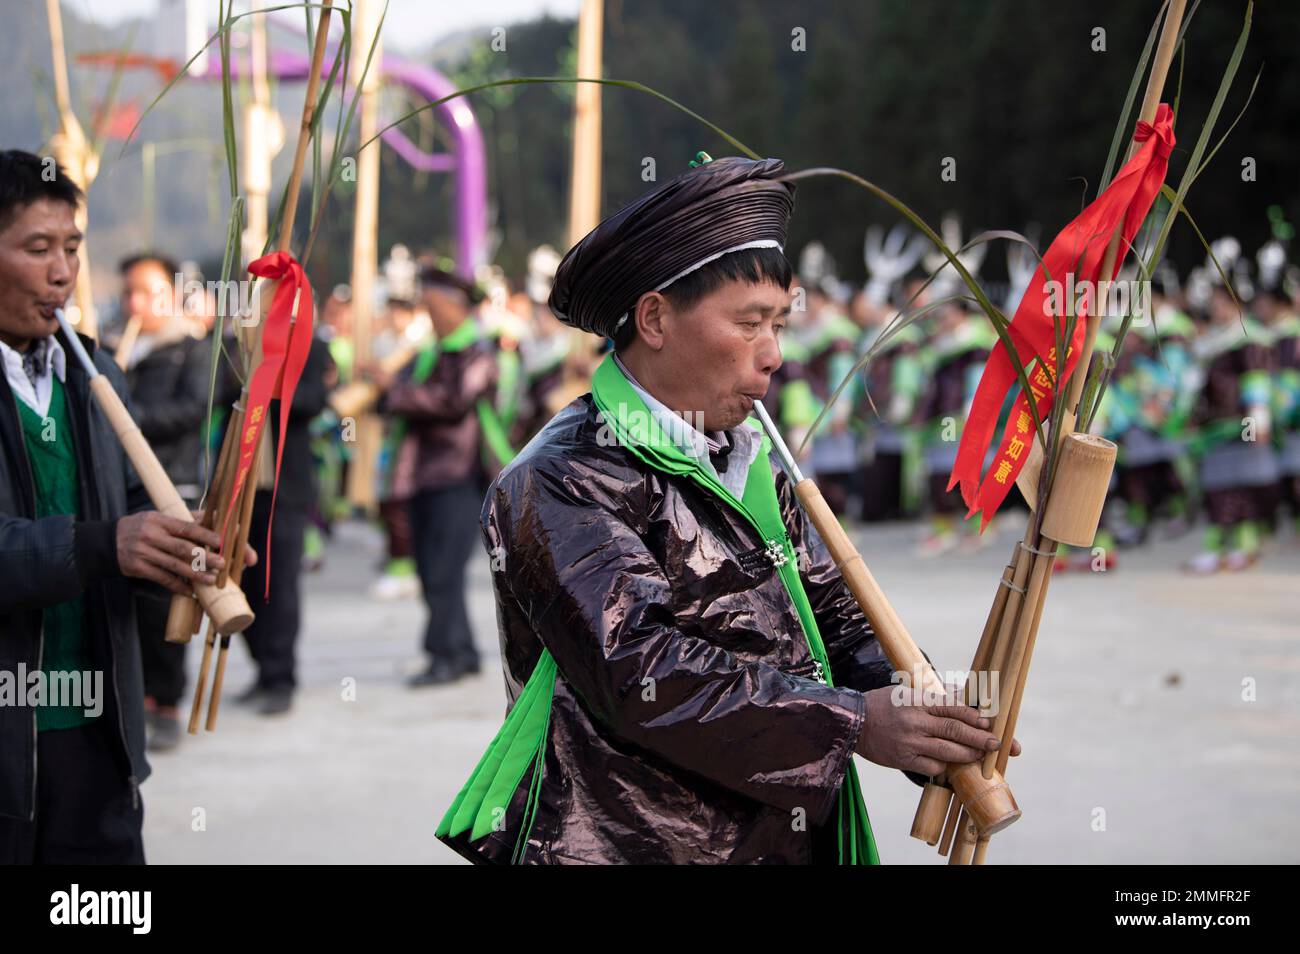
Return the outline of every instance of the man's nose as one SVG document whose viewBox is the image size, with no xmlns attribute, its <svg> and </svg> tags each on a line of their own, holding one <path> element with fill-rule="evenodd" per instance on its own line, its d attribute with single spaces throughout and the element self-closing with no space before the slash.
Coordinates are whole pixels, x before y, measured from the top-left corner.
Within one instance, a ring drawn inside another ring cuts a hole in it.
<svg viewBox="0 0 1300 954">
<path fill-rule="evenodd" d="M 57 287 L 70 286 L 75 280 L 80 263 L 77 253 L 62 249 L 53 258 L 48 276 L 49 283 Z"/>
<path fill-rule="evenodd" d="M 763 339 L 757 358 L 759 369 L 769 376 L 775 373 L 783 363 L 783 359 L 779 342 L 775 333 L 769 332 Z"/>
</svg>

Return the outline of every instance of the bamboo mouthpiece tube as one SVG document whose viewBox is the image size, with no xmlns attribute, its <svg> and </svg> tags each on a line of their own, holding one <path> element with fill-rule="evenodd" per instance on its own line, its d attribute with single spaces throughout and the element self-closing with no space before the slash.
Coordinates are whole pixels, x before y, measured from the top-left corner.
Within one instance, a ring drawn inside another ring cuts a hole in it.
<svg viewBox="0 0 1300 954">
<path fill-rule="evenodd" d="M 920 799 L 911 830 L 911 837 L 921 840 L 932 846 L 938 844 L 942 833 L 954 793 L 951 788 L 931 782 L 925 785 Z"/>
<path fill-rule="evenodd" d="M 1052 541 L 1079 547 L 1091 547 L 1098 527 L 1117 454 L 1117 447 L 1113 442 L 1092 434 L 1077 432 L 1063 436 L 1059 459 L 1051 493 L 1048 498 L 1040 533 Z"/>
</svg>

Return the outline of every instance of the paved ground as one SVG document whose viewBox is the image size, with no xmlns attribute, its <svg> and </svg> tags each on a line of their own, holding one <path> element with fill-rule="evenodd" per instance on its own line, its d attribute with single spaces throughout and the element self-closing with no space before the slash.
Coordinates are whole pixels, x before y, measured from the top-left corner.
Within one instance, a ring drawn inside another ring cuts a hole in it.
<svg viewBox="0 0 1300 954">
<path fill-rule="evenodd" d="M 1126 554 L 1115 572 L 1059 576 L 1052 585 L 1018 733 L 1026 751 L 1008 773 L 1025 817 L 991 843 L 989 863 L 1300 862 L 1300 545 L 1287 543 L 1246 574 L 1192 580 L 1176 570 L 1193 537 Z M 401 676 L 419 663 L 415 649 L 423 615 L 419 603 L 379 604 L 365 598 L 380 543 L 368 527 L 342 526 L 323 571 L 307 578 L 300 691 L 293 714 L 277 719 L 257 719 L 227 700 L 218 732 L 187 738 L 178 753 L 154 758 L 154 776 L 144 785 L 147 851 L 151 862 L 452 863 L 460 860 L 432 837 L 433 827 L 501 722 L 504 701 L 486 556 L 475 559 L 471 585 L 471 614 L 486 661 L 485 674 L 445 688 L 408 691 Z M 857 535 L 865 557 L 911 631 L 941 668 L 968 665 L 1015 528 L 983 552 L 922 561 L 910 555 L 915 526 L 893 525 Z M 907 836 L 918 790 L 899 773 L 860 762 L 864 792 L 884 862 L 937 864 L 937 854 Z M 226 695 L 233 697 L 251 678 L 250 662 L 241 645 L 231 656 Z M 1254 701 L 1242 699 L 1245 680 L 1253 680 Z"/>
</svg>

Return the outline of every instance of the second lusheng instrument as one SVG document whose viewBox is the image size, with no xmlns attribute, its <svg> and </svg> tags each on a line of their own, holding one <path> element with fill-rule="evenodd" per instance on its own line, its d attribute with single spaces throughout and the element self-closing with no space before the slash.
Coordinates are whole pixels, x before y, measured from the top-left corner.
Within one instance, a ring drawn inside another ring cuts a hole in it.
<svg viewBox="0 0 1300 954">
<path fill-rule="evenodd" d="M 194 518 L 108 379 L 98 371 L 61 309 L 54 312 L 70 348 L 90 379 L 90 389 L 140 478 L 156 508 L 166 515 L 192 523 Z M 233 582 L 226 580 L 215 585 L 196 582 L 194 589 L 200 605 L 211 619 L 215 632 L 225 635 L 241 630 L 252 622 L 253 614 L 241 589 Z"/>
<path fill-rule="evenodd" d="M 947 691 L 938 675 L 917 646 L 836 517 L 824 500 L 815 482 L 803 475 L 776 427 L 761 402 L 755 402 L 754 411 L 794 486 L 795 494 L 829 551 L 846 584 L 868 620 L 883 651 L 895 670 L 913 679 L 913 690 L 946 698 Z M 946 775 L 958 798 L 982 834 L 992 834 L 1014 823 L 1022 815 L 1012 793 L 999 771 L 985 776 L 978 762 L 949 766 Z"/>
</svg>

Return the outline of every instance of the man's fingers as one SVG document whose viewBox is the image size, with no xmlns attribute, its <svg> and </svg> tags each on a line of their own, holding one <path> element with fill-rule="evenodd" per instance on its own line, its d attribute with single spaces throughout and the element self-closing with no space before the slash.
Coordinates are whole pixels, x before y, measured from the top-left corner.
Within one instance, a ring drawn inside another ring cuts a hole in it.
<svg viewBox="0 0 1300 954">
<path fill-rule="evenodd" d="M 1013 738 L 1011 746 L 1010 756 L 1015 757 L 1021 755 L 1022 748 L 1018 740 L 1014 739 Z"/>
<path fill-rule="evenodd" d="M 989 720 L 980 716 L 978 710 L 972 707 L 963 705 L 934 705 L 924 707 L 928 713 L 938 718 L 956 719 L 968 725 L 983 728 L 988 728 Z"/>
<path fill-rule="evenodd" d="M 195 522 L 185 521 L 163 514 L 158 514 L 157 521 L 158 526 L 172 536 L 182 538 L 201 545 L 207 549 L 216 550 L 221 547 L 221 538 L 216 532 L 202 526 Z"/>
<path fill-rule="evenodd" d="M 163 572 L 179 578 L 185 580 L 214 584 L 216 580 L 216 574 L 208 570 L 196 571 L 190 562 L 182 558 L 178 558 L 163 550 L 153 547 L 146 547 L 142 552 L 142 558 Z"/>
<path fill-rule="evenodd" d="M 980 749 L 937 738 L 923 738 L 919 744 L 918 749 L 924 755 L 946 763 L 953 763 L 962 764 L 975 761 L 984 755 L 984 751 Z"/>
<path fill-rule="evenodd" d="M 220 537 L 211 530 L 164 515 L 160 515 L 152 531 L 146 534 L 146 541 L 157 548 L 191 564 L 201 556 L 200 566 L 218 571 L 224 567 L 224 558 L 212 551 L 220 547 Z"/>
<path fill-rule="evenodd" d="M 932 721 L 927 727 L 927 734 L 932 737 L 972 748 L 982 752 L 996 749 L 997 737 L 987 731 L 953 718 L 940 718 Z"/>
</svg>

